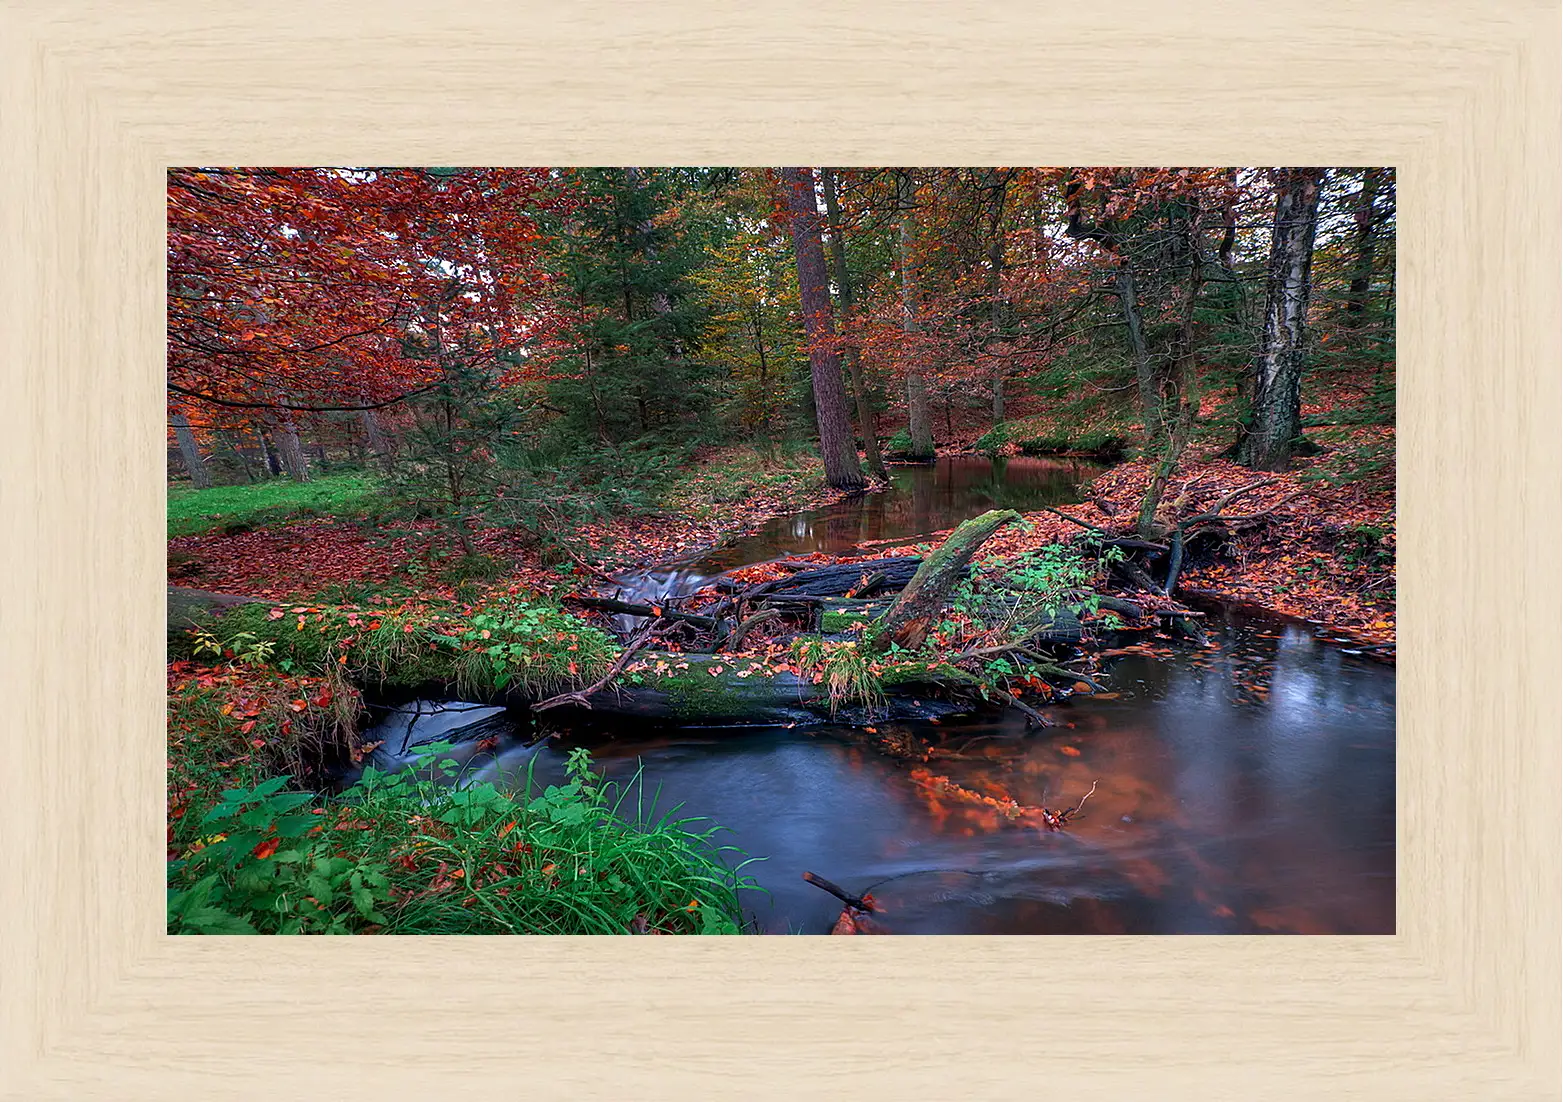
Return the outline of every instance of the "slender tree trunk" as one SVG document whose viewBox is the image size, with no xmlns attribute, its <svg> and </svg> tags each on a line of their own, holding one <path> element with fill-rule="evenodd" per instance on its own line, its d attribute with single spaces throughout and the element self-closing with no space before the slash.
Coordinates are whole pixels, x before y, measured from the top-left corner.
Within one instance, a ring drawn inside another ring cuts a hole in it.
<svg viewBox="0 0 1563 1102">
<path fill-rule="evenodd" d="M 844 237 L 835 177 L 832 169 L 826 168 L 821 171 L 826 205 L 834 280 L 838 291 L 843 330 L 851 316 L 853 305 L 853 292 L 846 260 Z M 858 415 L 859 429 L 864 441 L 868 471 L 879 480 L 888 480 L 877 438 L 877 421 L 868 399 L 857 348 L 850 341 L 844 348 L 844 358 Z"/>
<path fill-rule="evenodd" d="M 1095 224 L 1085 221 L 1080 205 L 1080 183 L 1072 178 L 1065 183 L 1066 233 L 1075 239 L 1094 241 L 1116 257 L 1118 265 L 1114 286 L 1119 299 L 1127 331 L 1141 405 L 1147 446 L 1153 445 L 1163 432 L 1162 411 L 1163 396 L 1161 382 L 1152 362 L 1144 330 L 1133 261 L 1126 242 L 1122 242 L 1110 221 Z"/>
<path fill-rule="evenodd" d="M 768 367 L 763 326 L 763 303 L 756 301 L 752 319 L 753 320 L 759 371 L 759 392 L 760 422 L 762 433 L 766 441 L 768 453 L 770 451 L 772 431 L 768 390 Z"/>
<path fill-rule="evenodd" d="M 839 356 L 836 349 L 836 333 L 827 284 L 820 222 L 811 169 L 786 167 L 779 172 L 789 211 L 802 310 L 808 338 L 814 408 L 828 484 L 839 489 L 862 489 L 864 482 L 848 415 Z"/>
<path fill-rule="evenodd" d="M 1163 427 L 1158 450 L 1159 456 L 1137 518 L 1137 529 L 1142 539 L 1153 539 L 1157 534 L 1156 513 L 1168 481 L 1179 465 L 1192 433 L 1199 406 L 1195 327 L 1196 309 L 1204 275 L 1203 262 L 1199 252 L 1199 204 L 1192 196 L 1183 203 L 1184 224 L 1180 227 L 1179 260 L 1188 267 L 1179 307 L 1179 324 L 1169 351 L 1170 373 L 1161 386 L 1162 404 L 1158 414 Z"/>
<path fill-rule="evenodd" d="M 270 476 L 275 477 L 282 473 L 282 469 L 276 449 L 270 436 L 264 424 L 258 424 L 255 429 L 259 439 L 267 470 Z"/>
<path fill-rule="evenodd" d="M 994 193 L 990 210 L 988 249 L 988 290 L 990 313 L 990 329 L 989 342 L 999 339 L 1004 330 L 1005 306 L 1002 296 L 1002 274 L 1004 259 L 1003 215 L 1009 179 L 993 170 L 988 176 L 988 186 Z M 1005 385 L 1004 362 L 1002 358 L 995 358 L 991 381 L 992 391 L 992 424 L 998 427 L 1005 419 Z"/>
<path fill-rule="evenodd" d="M 284 411 L 275 427 L 274 432 L 284 468 L 292 479 L 299 482 L 306 482 L 310 480 L 308 464 L 291 415 Z"/>
<path fill-rule="evenodd" d="M 171 417 L 183 463 L 196 490 L 210 488 L 213 483 L 211 475 L 201 455 L 194 435 L 186 415 L 181 412 L 175 412 Z"/>
<path fill-rule="evenodd" d="M 1163 396 L 1144 333 L 1143 324 L 1133 266 L 1126 254 L 1121 257 L 1115 283 L 1128 335 L 1144 423 L 1145 438 L 1152 442 L 1161 435 L 1163 428 L 1161 411 Z"/>
<path fill-rule="evenodd" d="M 927 385 L 921 366 L 917 362 L 916 335 L 919 330 L 915 278 L 912 265 L 915 224 L 912 212 L 915 204 L 915 187 L 910 173 L 903 171 L 897 175 L 897 200 L 900 211 L 900 257 L 903 316 L 903 329 L 907 336 L 908 361 L 906 367 L 906 379 L 910 446 L 909 455 L 912 459 L 927 460 L 935 457 L 935 448 L 928 412 Z"/>
<path fill-rule="evenodd" d="M 370 409 L 363 409 L 360 414 L 365 438 L 369 452 L 374 455 L 378 464 L 385 473 L 391 473 L 393 466 L 393 458 L 391 450 L 375 411 Z M 360 400 L 367 404 L 367 395 L 361 395 Z"/>
<path fill-rule="evenodd" d="M 1256 470 L 1286 470 L 1301 431 L 1300 382 L 1308 348 L 1307 314 L 1310 294 L 1310 273 L 1323 169 L 1287 169 L 1278 174 L 1275 218 L 1268 272 L 1266 309 L 1259 353 L 1256 358 L 1251 418 L 1238 452 L 1239 462 Z"/>
<path fill-rule="evenodd" d="M 1374 273 L 1377 221 L 1374 206 L 1377 193 L 1378 173 L 1375 168 L 1365 168 L 1357 208 L 1354 212 L 1356 254 L 1352 277 L 1350 281 L 1346 310 L 1352 325 L 1360 325 L 1365 312 Z"/>
</svg>

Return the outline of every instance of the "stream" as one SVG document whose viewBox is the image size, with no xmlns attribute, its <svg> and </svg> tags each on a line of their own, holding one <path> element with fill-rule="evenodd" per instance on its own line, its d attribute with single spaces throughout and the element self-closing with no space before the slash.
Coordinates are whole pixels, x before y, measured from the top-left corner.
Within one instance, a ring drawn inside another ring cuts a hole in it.
<svg viewBox="0 0 1563 1102">
<path fill-rule="evenodd" d="M 1105 660 L 1104 696 L 1077 696 L 1048 710 L 1058 727 L 1027 731 L 1023 716 L 882 724 L 872 733 L 826 724 L 785 728 L 666 728 L 605 720 L 531 749 L 527 731 L 502 714 L 489 718 L 498 746 L 473 758 L 467 776 L 505 783 L 526 774 L 549 784 L 563 777 L 563 756 L 574 745 L 588 746 L 610 778 L 629 781 L 640 770 L 646 804 L 723 824 L 721 840 L 760 860 L 745 867 L 766 891 L 744 893 L 746 915 L 758 931 L 824 934 L 840 911 L 839 902 L 800 878 L 808 869 L 855 893 L 873 890 L 883 928 L 899 933 L 1393 933 L 1395 928 L 1395 669 L 1330 641 L 1312 626 L 1206 605 L 1213 648 L 1173 647 L 1161 640 Z M 627 598 L 686 593 L 724 570 L 789 554 L 849 551 L 861 543 L 930 535 L 993 507 L 1032 508 L 1070 502 L 1099 467 L 1071 460 L 950 457 L 933 466 L 894 468 L 892 489 L 770 522 L 762 530 L 688 561 L 624 577 Z M 1097 787 L 1079 818 L 1059 833 L 1007 819 L 995 808 L 930 780 L 930 773 L 972 792 L 1060 810 Z M 933 750 L 927 763 L 886 754 L 873 740 Z"/>
</svg>

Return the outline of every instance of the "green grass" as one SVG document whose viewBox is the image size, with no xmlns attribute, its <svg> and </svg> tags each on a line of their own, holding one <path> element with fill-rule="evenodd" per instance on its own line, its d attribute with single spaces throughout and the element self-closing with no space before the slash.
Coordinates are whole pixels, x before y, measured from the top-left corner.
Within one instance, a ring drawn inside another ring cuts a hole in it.
<svg viewBox="0 0 1563 1102">
<path fill-rule="evenodd" d="M 170 794 L 179 813 L 171 822 L 168 873 L 168 932 L 202 934 L 311 933 L 739 933 L 742 918 L 738 892 L 755 888 L 739 852 L 714 841 L 719 829 L 705 820 L 648 814 L 639 774 L 625 786 L 603 782 L 583 749 L 571 752 L 565 783 L 540 787 L 528 776 L 518 788 L 500 788 L 488 782 L 465 783 L 445 744 L 426 747 L 419 766 L 390 774 L 368 769 L 358 783 L 334 799 L 287 789 L 286 776 L 257 781 L 256 771 L 219 758 L 234 741 L 217 736 L 227 719 L 207 692 L 171 701 L 176 714 L 199 725 L 170 740 Z"/>
<path fill-rule="evenodd" d="M 664 507 L 702 521 L 726 515 L 732 505 L 762 498 L 784 512 L 789 503 L 802 503 L 825 485 L 822 463 L 812 449 L 800 444 L 782 443 L 769 455 L 750 449 L 730 449 L 689 470 L 679 472 L 661 497 Z"/>
<path fill-rule="evenodd" d="M 378 481 L 365 473 L 347 473 L 320 477 L 305 484 L 282 478 L 254 484 L 197 490 L 184 486 L 170 486 L 168 494 L 168 533 L 170 537 L 195 534 L 234 525 L 260 526 L 316 516 L 348 516 L 364 513 L 371 497 L 380 489 Z"/>
</svg>

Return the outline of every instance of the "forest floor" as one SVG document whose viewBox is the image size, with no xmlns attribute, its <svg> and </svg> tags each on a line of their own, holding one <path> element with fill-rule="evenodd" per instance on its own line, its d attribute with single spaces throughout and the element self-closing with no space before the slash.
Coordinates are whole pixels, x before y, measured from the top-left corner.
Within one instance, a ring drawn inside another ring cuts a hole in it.
<svg viewBox="0 0 1563 1102">
<path fill-rule="evenodd" d="M 372 590 L 401 586 L 434 598 L 457 599 L 469 594 L 474 585 L 540 593 L 564 581 L 602 571 L 664 562 L 758 527 L 772 517 L 823 506 L 847 496 L 826 486 L 819 457 L 798 451 L 780 451 L 767 455 L 745 448 L 709 449 L 666 490 L 657 511 L 580 525 L 574 535 L 574 551 L 584 562 L 545 553 L 526 532 L 492 526 L 473 533 L 480 564 L 453 555 L 447 536 L 431 521 L 412 521 L 393 527 L 349 515 L 298 519 L 294 501 L 274 502 L 273 484 L 170 494 L 169 582 L 181 586 L 281 600 L 362 601 Z M 358 489 L 363 479 L 339 475 L 300 501 L 341 496 L 341 486 Z"/>
</svg>

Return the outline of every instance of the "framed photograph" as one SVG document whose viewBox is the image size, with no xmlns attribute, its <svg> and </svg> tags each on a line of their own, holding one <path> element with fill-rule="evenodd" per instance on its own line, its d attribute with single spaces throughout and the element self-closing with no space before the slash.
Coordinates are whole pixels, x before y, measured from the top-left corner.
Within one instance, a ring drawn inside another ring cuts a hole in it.
<svg viewBox="0 0 1563 1102">
<path fill-rule="evenodd" d="M 6 670 L 14 712 L 2 983 L 6 1098 L 499 1095 L 789 1098 L 843 1092 L 949 1099 L 1033 1089 L 1110 1097 L 1559 1097 L 1559 580 L 1559 17 L 1545 6 L 1275 9 L 1145 4 L 1114 12 L 1006 7 L 505 9 L 179 12 L 82 4 L 4 9 L 5 362 Z"/>
</svg>

